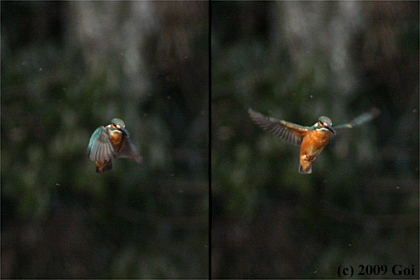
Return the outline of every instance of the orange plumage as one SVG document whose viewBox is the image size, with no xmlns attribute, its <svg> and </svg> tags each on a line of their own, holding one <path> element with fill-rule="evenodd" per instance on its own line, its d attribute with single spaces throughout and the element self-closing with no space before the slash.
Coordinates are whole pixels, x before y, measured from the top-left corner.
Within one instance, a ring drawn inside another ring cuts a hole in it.
<svg viewBox="0 0 420 280">
<path fill-rule="evenodd" d="M 90 139 L 87 151 L 88 157 L 97 164 L 96 173 L 102 173 L 112 169 L 112 159 L 123 157 L 132 157 L 138 162 L 143 161 L 136 148 L 131 142 L 128 131 L 126 130 L 124 122 L 118 118 L 112 120 L 110 125 L 100 127 L 95 130 Z"/>
<path fill-rule="evenodd" d="M 303 174 L 308 174 L 312 173 L 312 163 L 325 147 L 328 143 L 332 135 L 337 131 L 348 128 L 353 128 L 371 120 L 380 114 L 380 109 L 374 108 L 369 112 L 361 115 L 353 120 L 349 123 L 333 128 L 331 120 L 327 117 L 323 116 L 320 117 L 318 122 L 311 127 L 294 124 L 283 120 L 279 120 L 265 116 L 249 108 L 248 113 L 253 121 L 255 122 L 264 129 L 276 135 L 287 142 L 301 146 L 300 151 L 300 157 L 299 172 Z"/>
</svg>

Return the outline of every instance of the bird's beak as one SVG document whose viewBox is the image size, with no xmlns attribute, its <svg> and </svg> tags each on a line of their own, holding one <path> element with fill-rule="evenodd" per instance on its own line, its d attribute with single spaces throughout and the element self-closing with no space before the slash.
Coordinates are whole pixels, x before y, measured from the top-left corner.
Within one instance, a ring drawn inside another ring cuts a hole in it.
<svg viewBox="0 0 420 280">
<path fill-rule="evenodd" d="M 333 126 L 328 125 L 326 128 L 331 131 L 334 135 L 336 134 L 335 130 L 331 127 Z"/>
<path fill-rule="evenodd" d="M 127 129 L 126 131 L 125 127 L 121 127 L 120 129 L 124 134 L 128 136 L 129 135 Z"/>
</svg>

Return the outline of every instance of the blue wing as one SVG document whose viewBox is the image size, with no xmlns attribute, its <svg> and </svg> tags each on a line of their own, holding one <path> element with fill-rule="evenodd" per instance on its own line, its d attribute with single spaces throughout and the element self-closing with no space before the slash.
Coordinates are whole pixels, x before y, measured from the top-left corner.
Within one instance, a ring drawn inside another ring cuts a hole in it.
<svg viewBox="0 0 420 280">
<path fill-rule="evenodd" d="M 356 127 L 361 125 L 372 120 L 378 116 L 379 116 L 380 112 L 380 110 L 374 107 L 369 112 L 365 113 L 354 119 L 350 122 L 346 124 L 340 125 L 332 128 L 336 131 L 339 131 L 345 129 Z"/>
<path fill-rule="evenodd" d="M 107 162 L 113 159 L 117 154 L 113 146 L 110 141 L 111 136 L 106 128 L 102 126 L 96 129 L 91 136 L 87 150 L 88 159 L 89 157 L 93 161 L 97 161 L 102 163 Z"/>
<path fill-rule="evenodd" d="M 118 152 L 118 157 L 125 158 L 133 157 L 136 161 L 140 163 L 142 162 L 142 158 L 139 153 L 137 149 L 132 143 L 127 133 L 125 141 L 123 141 L 123 145 L 121 147 Z"/>
</svg>

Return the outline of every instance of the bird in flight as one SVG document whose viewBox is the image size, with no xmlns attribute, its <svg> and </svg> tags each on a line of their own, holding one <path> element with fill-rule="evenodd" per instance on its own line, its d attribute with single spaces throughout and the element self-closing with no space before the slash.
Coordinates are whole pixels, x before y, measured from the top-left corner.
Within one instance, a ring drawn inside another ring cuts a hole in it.
<svg viewBox="0 0 420 280">
<path fill-rule="evenodd" d="M 333 127 L 330 118 L 325 116 L 321 116 L 318 121 L 312 126 L 303 126 L 285 121 L 265 116 L 249 108 L 248 113 L 254 122 L 265 130 L 272 133 L 285 141 L 296 145 L 300 145 L 300 155 L 299 172 L 303 174 L 312 174 L 312 164 L 328 143 L 332 135 L 334 135 L 341 130 L 355 127 L 372 120 L 380 114 L 380 110 L 376 108 L 372 108 L 369 112 L 365 113 L 354 119 L 349 123 Z"/>
<path fill-rule="evenodd" d="M 109 125 L 100 127 L 95 130 L 91 136 L 87 150 L 87 157 L 96 162 L 96 173 L 101 173 L 112 170 L 112 159 L 133 157 L 138 163 L 142 162 L 142 158 L 136 148 L 132 143 L 128 131 L 126 130 L 124 122 L 120 119 L 114 118 Z"/>
</svg>

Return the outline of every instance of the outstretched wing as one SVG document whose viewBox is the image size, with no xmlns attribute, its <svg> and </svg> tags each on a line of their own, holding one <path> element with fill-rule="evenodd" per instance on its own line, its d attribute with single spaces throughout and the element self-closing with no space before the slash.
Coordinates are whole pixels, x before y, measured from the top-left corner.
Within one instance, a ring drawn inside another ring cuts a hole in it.
<svg viewBox="0 0 420 280">
<path fill-rule="evenodd" d="M 362 125 L 362 124 L 370 121 L 380 115 L 380 110 L 374 107 L 369 112 L 365 113 L 354 119 L 349 123 L 341 125 L 339 125 L 332 128 L 337 132 L 339 132 L 341 130 L 351 128 Z"/>
<path fill-rule="evenodd" d="M 91 136 L 87 150 L 88 159 L 89 157 L 93 161 L 97 161 L 101 163 L 107 162 L 113 159 L 117 154 L 117 153 L 110 141 L 111 136 L 106 128 L 102 126 L 96 129 Z"/>
<path fill-rule="evenodd" d="M 132 143 L 128 134 L 124 137 L 126 137 L 126 141 L 123 141 L 123 144 L 118 152 L 118 157 L 125 158 L 133 157 L 138 163 L 141 163 L 142 162 L 142 158 L 139 153 L 136 147 Z"/>
<path fill-rule="evenodd" d="M 264 129 L 274 134 L 285 141 L 296 145 L 300 145 L 304 136 L 308 131 L 309 127 L 302 126 L 281 120 L 277 120 L 277 119 L 265 116 L 249 108 L 248 113 L 253 121 Z"/>
</svg>

